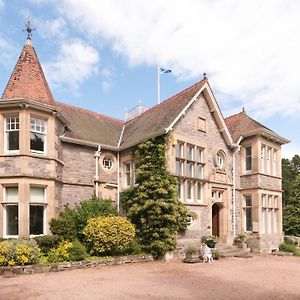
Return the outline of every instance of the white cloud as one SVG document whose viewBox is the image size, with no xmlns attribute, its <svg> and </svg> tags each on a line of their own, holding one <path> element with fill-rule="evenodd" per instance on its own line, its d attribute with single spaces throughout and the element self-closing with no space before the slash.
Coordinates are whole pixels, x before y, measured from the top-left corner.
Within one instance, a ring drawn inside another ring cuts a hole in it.
<svg viewBox="0 0 300 300">
<path fill-rule="evenodd" d="M 1 10 L 4 6 L 4 0 L 0 0 L 0 8 Z"/>
<path fill-rule="evenodd" d="M 94 74 L 98 72 L 98 68 L 97 65 L 99 61 L 99 55 L 97 50 L 80 40 L 74 40 L 72 41 L 65 41 L 61 44 L 61 48 L 58 54 L 55 59 L 49 62 L 44 63 L 43 66 L 48 79 L 51 84 L 61 87 L 65 87 L 70 88 L 75 94 L 78 89 L 80 84 L 89 78 Z"/>
<path fill-rule="evenodd" d="M 15 62 L 15 57 L 18 50 L 17 49 L 15 45 L 10 41 L 1 37 L 0 38 L 0 64 L 4 65 L 8 69 L 12 67 Z"/>
<path fill-rule="evenodd" d="M 64 0 L 60 6 L 60 12 L 81 30 L 96 38 L 103 38 L 111 42 L 114 50 L 123 55 L 131 65 L 144 63 L 149 64 L 160 63 L 173 69 L 178 78 L 201 79 L 203 71 L 207 72 L 214 90 L 222 92 L 228 105 L 244 106 L 256 117 L 267 117 L 278 113 L 288 116 L 300 114 L 299 78 L 300 62 L 299 56 L 300 38 L 298 31 L 300 24 L 300 2 L 296 0 L 253 1 L 189 0 L 154 0 L 150 1 L 134 0 L 107 0 Z"/>
<path fill-rule="evenodd" d="M 55 40 L 59 39 L 66 38 L 68 29 L 67 28 L 66 21 L 61 17 L 53 19 L 49 19 L 39 18 L 35 19 L 36 27 L 38 32 L 41 37 L 48 39 L 55 39 Z"/>
<path fill-rule="evenodd" d="M 108 92 L 112 87 L 112 81 L 114 74 L 112 69 L 108 68 L 103 68 L 100 74 L 102 78 L 102 82 L 101 83 L 103 91 Z"/>
</svg>

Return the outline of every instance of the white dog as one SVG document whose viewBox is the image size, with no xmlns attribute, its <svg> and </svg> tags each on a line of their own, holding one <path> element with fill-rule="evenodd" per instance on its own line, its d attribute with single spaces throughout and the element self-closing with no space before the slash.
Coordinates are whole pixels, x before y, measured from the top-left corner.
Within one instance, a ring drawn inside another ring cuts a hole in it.
<svg viewBox="0 0 300 300">
<path fill-rule="evenodd" d="M 211 250 L 206 244 L 202 244 L 201 246 L 201 250 L 203 259 L 203 263 L 208 262 L 208 263 L 212 263 L 213 261 L 213 257 L 211 251 Z"/>
</svg>

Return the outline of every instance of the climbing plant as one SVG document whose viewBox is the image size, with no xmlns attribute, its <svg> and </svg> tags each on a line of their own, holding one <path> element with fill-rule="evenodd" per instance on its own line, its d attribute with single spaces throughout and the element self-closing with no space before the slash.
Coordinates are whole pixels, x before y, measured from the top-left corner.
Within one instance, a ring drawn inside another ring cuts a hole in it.
<svg viewBox="0 0 300 300">
<path fill-rule="evenodd" d="M 163 135 L 149 140 L 138 145 L 134 148 L 132 154 L 137 164 L 136 177 L 137 186 L 127 190 L 121 194 L 121 200 L 124 207 L 127 211 L 127 215 L 131 222 L 135 224 L 137 233 L 141 241 L 142 246 L 144 250 L 151 253 L 156 258 L 161 257 L 166 251 L 173 250 L 176 246 L 177 231 L 184 231 L 187 226 L 187 210 L 183 204 L 178 200 L 177 191 L 177 178 L 171 175 L 167 168 L 166 155 L 169 135 Z"/>
</svg>

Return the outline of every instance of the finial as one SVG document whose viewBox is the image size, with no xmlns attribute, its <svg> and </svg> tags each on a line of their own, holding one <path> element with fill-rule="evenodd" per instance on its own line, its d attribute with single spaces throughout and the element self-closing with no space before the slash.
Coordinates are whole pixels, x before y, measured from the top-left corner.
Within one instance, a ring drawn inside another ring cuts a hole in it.
<svg viewBox="0 0 300 300">
<path fill-rule="evenodd" d="M 35 30 L 35 29 L 31 27 L 30 17 L 27 17 L 27 22 L 25 24 L 25 29 L 22 31 L 26 31 L 28 35 L 27 36 L 27 40 L 31 40 L 32 36 L 32 31 Z"/>
<path fill-rule="evenodd" d="M 244 108 L 243 106 L 242 111 L 245 112 L 245 107 Z"/>
<path fill-rule="evenodd" d="M 203 80 L 207 80 L 208 78 L 207 77 L 207 73 L 204 72 L 203 75 Z"/>
</svg>

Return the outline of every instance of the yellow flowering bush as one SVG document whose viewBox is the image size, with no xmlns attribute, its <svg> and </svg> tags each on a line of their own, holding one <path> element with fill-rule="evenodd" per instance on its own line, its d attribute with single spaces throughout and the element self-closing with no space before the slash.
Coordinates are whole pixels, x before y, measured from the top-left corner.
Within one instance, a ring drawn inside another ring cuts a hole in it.
<svg viewBox="0 0 300 300">
<path fill-rule="evenodd" d="M 57 248 L 54 248 L 50 249 L 48 256 L 48 261 L 51 262 L 58 262 L 69 261 L 70 255 L 68 251 L 72 246 L 72 243 L 67 241 L 63 241 L 65 242 L 61 242 Z"/>
<path fill-rule="evenodd" d="M 92 218 L 88 220 L 87 225 L 84 230 L 86 244 L 91 254 L 96 255 L 109 255 L 120 254 L 126 251 L 129 247 L 135 236 L 135 227 L 130 221 L 123 217 L 113 216 L 103 217 Z"/>
<path fill-rule="evenodd" d="M 77 261 L 85 259 L 87 255 L 86 252 L 85 247 L 77 240 L 76 240 L 72 242 L 65 241 L 60 243 L 58 247 L 50 249 L 47 259 L 48 262 L 52 262 L 54 263 L 68 261 Z"/>
<path fill-rule="evenodd" d="M 34 240 L 18 239 L 13 239 L 1 242 L 0 243 L 0 265 L 3 266 L 25 265 L 30 264 L 34 264 L 39 262 L 40 254 L 40 250 L 37 244 Z"/>
</svg>

